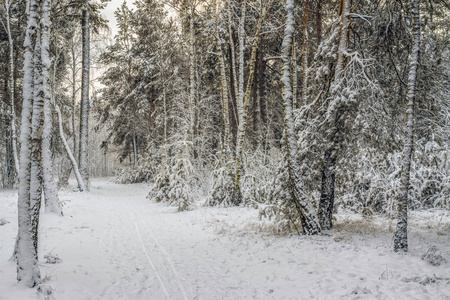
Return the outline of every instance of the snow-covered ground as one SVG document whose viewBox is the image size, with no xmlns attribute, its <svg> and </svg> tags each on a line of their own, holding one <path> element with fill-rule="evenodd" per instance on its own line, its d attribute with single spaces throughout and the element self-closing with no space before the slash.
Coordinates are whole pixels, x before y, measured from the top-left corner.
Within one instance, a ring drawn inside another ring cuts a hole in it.
<svg viewBox="0 0 450 300">
<path fill-rule="evenodd" d="M 54 291 L 54 299 L 237 299 L 450 299 L 450 211 L 412 212 L 409 235 L 410 252 L 405 255 L 392 253 L 392 221 L 379 218 L 368 220 L 350 214 L 338 214 L 336 228 L 320 236 L 302 236 L 280 237 L 270 233 L 270 221 L 258 221 L 258 211 L 250 208 L 219 208 L 201 207 L 191 211 L 181 212 L 145 199 L 150 187 L 146 185 L 117 185 L 101 179 L 93 181 L 90 193 L 62 191 L 59 196 L 64 203 L 64 218 L 42 213 L 40 227 L 40 252 L 41 272 Z M 0 223 L 9 222 L 0 227 L 0 299 L 22 300 L 43 298 L 36 291 L 17 284 L 15 278 L 15 263 L 8 260 L 12 252 L 17 228 L 17 191 L 0 191 Z M 433 244 L 438 247 L 447 262 L 436 267 L 420 258 Z M 63 260 L 58 264 L 48 264 L 43 256 L 50 253 Z"/>
</svg>

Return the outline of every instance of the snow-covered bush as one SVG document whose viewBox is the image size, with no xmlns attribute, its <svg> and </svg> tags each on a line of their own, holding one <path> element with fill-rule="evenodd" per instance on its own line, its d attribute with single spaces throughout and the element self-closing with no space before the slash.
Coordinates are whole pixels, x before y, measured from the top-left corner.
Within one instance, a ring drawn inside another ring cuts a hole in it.
<svg viewBox="0 0 450 300">
<path fill-rule="evenodd" d="M 422 255 L 422 259 L 435 266 L 438 266 L 444 263 L 446 263 L 446 259 L 443 257 L 441 253 L 437 247 L 433 245 Z"/>
<path fill-rule="evenodd" d="M 302 229 L 299 212 L 293 200 L 292 189 L 292 185 L 289 181 L 289 171 L 287 159 L 285 156 L 279 164 L 276 174 L 273 179 L 272 184 L 268 185 L 269 189 L 267 192 L 267 202 L 263 205 L 259 205 L 260 212 L 259 213 L 259 218 L 264 217 L 274 222 L 277 232 L 282 234 L 301 233 Z"/>
<path fill-rule="evenodd" d="M 119 171 L 116 175 L 116 183 L 124 184 L 137 183 L 148 182 L 152 180 L 155 172 L 155 158 L 149 157 L 142 157 L 138 162 L 138 164 L 134 166 L 129 166 L 125 167 Z"/>
<path fill-rule="evenodd" d="M 155 178 L 154 184 L 147 198 L 152 199 L 158 202 L 166 203 L 170 205 L 177 206 L 179 211 L 185 211 L 194 201 L 194 184 L 196 179 L 194 169 L 189 159 L 180 158 L 175 161 L 174 166 L 162 166 Z"/>
<path fill-rule="evenodd" d="M 239 190 L 236 184 L 235 176 L 232 163 L 214 170 L 211 174 L 212 176 L 212 187 L 210 192 L 210 196 L 207 198 L 206 205 L 215 206 L 221 206 L 225 207 L 235 205 L 239 203 Z"/>
</svg>

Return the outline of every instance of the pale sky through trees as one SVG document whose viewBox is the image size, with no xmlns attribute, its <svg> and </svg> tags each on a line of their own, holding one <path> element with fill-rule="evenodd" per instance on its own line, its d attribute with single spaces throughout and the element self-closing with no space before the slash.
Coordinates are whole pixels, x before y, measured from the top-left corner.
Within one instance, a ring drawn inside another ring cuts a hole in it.
<svg viewBox="0 0 450 300">
<path fill-rule="evenodd" d="M 114 15 L 114 13 L 117 9 L 119 7 L 123 4 L 124 1 L 131 7 L 134 7 L 133 2 L 132 0 L 115 0 L 111 0 L 103 11 L 103 14 L 108 21 L 108 25 L 110 28 L 112 32 L 113 36 L 117 33 L 117 24 Z"/>
</svg>

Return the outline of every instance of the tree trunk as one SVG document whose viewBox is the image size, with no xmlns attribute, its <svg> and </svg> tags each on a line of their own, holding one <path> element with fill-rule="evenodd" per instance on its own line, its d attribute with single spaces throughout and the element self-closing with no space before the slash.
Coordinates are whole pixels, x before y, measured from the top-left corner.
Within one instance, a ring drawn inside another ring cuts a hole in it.
<svg viewBox="0 0 450 300">
<path fill-rule="evenodd" d="M 79 170 L 78 165 L 73 154 L 67 141 L 64 134 L 60 109 L 58 105 L 55 105 L 55 109 L 58 115 L 59 132 L 61 140 L 62 140 L 66 151 L 72 165 L 72 169 L 74 170 L 75 177 L 77 181 L 79 191 L 81 192 L 87 189 L 86 188 L 86 187 Z"/>
<path fill-rule="evenodd" d="M 31 144 L 31 153 L 30 157 L 31 163 L 30 194 L 30 206 L 31 224 L 33 235 L 33 239 L 35 251 L 37 252 L 38 246 L 38 237 L 39 213 L 41 205 L 42 193 L 42 144 L 43 130 L 44 108 L 43 78 L 42 73 L 41 46 L 40 35 L 37 33 L 34 54 L 34 81 L 33 100 Z"/>
<path fill-rule="evenodd" d="M 322 177 L 321 194 L 320 198 L 318 214 L 320 222 L 320 225 L 323 230 L 328 230 L 332 228 L 332 215 L 334 204 L 335 177 L 334 167 L 335 165 L 335 158 L 332 152 L 334 151 L 330 149 L 325 152 L 324 166 L 322 170 Z"/>
<path fill-rule="evenodd" d="M 228 91 L 226 77 L 226 72 L 225 65 L 222 48 L 221 40 L 219 35 L 219 31 L 217 21 L 219 10 L 218 6 L 216 1 L 216 39 L 218 52 L 218 56 L 220 65 L 220 74 L 221 78 L 222 98 L 223 120 L 223 147 L 225 161 L 228 162 L 230 150 L 229 145 L 230 128 L 229 115 L 229 108 Z"/>
<path fill-rule="evenodd" d="M 42 68 L 42 86 L 44 99 L 44 123 L 42 141 L 42 161 L 43 183 L 46 211 L 55 213 L 59 215 L 63 214 L 60 206 L 57 187 L 53 177 L 53 168 L 51 144 L 53 133 L 51 106 L 52 97 L 50 90 L 50 64 L 51 64 L 49 52 L 49 33 L 51 24 L 50 21 L 50 9 L 49 0 L 44 0 L 42 12 L 42 18 L 41 22 L 42 30 L 42 36 L 41 40 L 42 46 L 41 52 Z"/>
<path fill-rule="evenodd" d="M 189 37 L 189 78 L 190 82 L 189 93 L 189 124 L 188 135 L 191 142 L 194 142 L 195 136 L 194 138 L 195 122 L 195 111 L 194 109 L 196 93 L 195 68 L 195 41 L 194 26 L 195 4 L 195 0 L 191 0 L 190 9 Z"/>
<path fill-rule="evenodd" d="M 81 98 L 80 121 L 79 155 L 79 170 L 86 187 L 89 190 L 88 158 L 88 134 L 89 126 L 88 128 L 89 112 L 89 82 L 90 60 L 90 38 L 89 11 L 85 8 L 82 12 L 82 62 L 82 77 Z M 88 5 L 87 0 L 85 5 Z"/>
<path fill-rule="evenodd" d="M 27 26 L 24 43 L 24 64 L 22 119 L 20 137 L 21 146 L 20 157 L 18 203 L 18 233 L 16 243 L 17 247 L 15 255 L 17 259 L 17 280 L 23 283 L 29 287 L 33 287 L 41 283 L 40 271 L 38 265 L 38 256 L 31 224 L 32 217 L 30 211 L 31 179 L 31 166 L 30 159 L 32 148 L 31 136 L 32 132 L 31 124 L 33 100 L 34 80 L 33 52 L 35 42 L 33 38 L 36 34 L 38 23 L 37 2 L 34 0 L 29 0 L 27 4 L 28 8 L 27 14 L 28 16 Z"/>
<path fill-rule="evenodd" d="M 316 220 L 316 216 L 312 205 L 305 192 L 299 162 L 299 158 L 298 147 L 295 132 L 294 120 L 292 108 L 292 96 L 293 98 L 291 83 L 291 56 L 291 48 L 293 35 L 295 26 L 294 11 L 294 0 L 286 0 L 287 20 L 284 39 L 283 38 L 282 49 L 283 75 L 281 80 L 283 85 L 283 94 L 285 125 L 285 129 L 287 141 L 287 152 L 289 167 L 289 180 L 292 186 L 293 201 L 301 217 L 301 221 L 303 228 L 303 233 L 311 235 L 320 233 L 320 227 Z"/>
<path fill-rule="evenodd" d="M 10 12 L 11 0 L 5 0 L 6 22 L 6 27 L 8 36 L 9 46 L 9 68 L 10 66 L 9 75 L 9 80 L 8 85 L 10 101 L 11 125 L 11 135 L 12 151 L 14 160 L 15 172 L 18 173 L 19 167 L 19 163 L 17 147 L 17 134 L 16 125 L 15 102 L 15 85 L 14 74 L 15 70 L 14 51 L 14 42 L 12 37 L 10 19 Z"/>
<path fill-rule="evenodd" d="M 308 27 L 309 5 L 309 0 L 305 0 L 303 12 L 303 36 L 302 59 L 302 105 L 306 105 L 308 103 L 307 99 L 308 85 L 308 55 L 309 57 L 308 44 L 309 39 L 308 32 Z"/>
<path fill-rule="evenodd" d="M 406 118 L 407 120 L 407 138 L 404 147 L 403 169 L 401 178 L 400 197 L 398 204 L 398 218 L 396 230 L 394 236 L 394 252 L 408 252 L 407 228 L 408 196 L 410 181 L 410 173 L 412 156 L 414 139 L 414 111 L 415 91 L 420 48 L 420 12 L 419 10 L 420 0 L 414 0 L 413 16 L 414 20 L 413 35 L 414 33 L 414 45 L 413 45 L 409 72 L 408 81 L 407 104 Z"/>
<path fill-rule="evenodd" d="M 328 147 L 324 154 L 324 163 L 322 171 L 321 193 L 319 205 L 319 220 L 322 230 L 328 230 L 332 228 L 332 213 L 334 205 L 335 185 L 335 166 L 337 159 L 338 152 L 339 134 L 340 134 L 338 121 L 340 118 L 340 112 L 337 110 L 334 117 L 335 121 L 329 124 L 331 134 L 327 136 L 329 146 Z M 346 59 L 346 54 L 348 51 L 348 42 L 349 26 L 350 22 L 349 15 L 351 7 L 351 0 L 342 0 L 340 9 L 341 25 L 336 67 L 334 81 L 338 82 L 342 80 L 343 71 L 345 67 Z"/>
<path fill-rule="evenodd" d="M 256 55 L 260 38 L 262 25 L 263 22 L 272 2 L 270 0 L 265 10 L 264 11 L 261 3 L 260 16 L 258 20 L 255 35 L 252 46 L 247 83 L 245 94 L 243 92 L 243 84 L 241 85 L 243 82 L 243 46 L 243 37 L 244 33 L 243 28 L 243 23 L 245 20 L 245 0 L 243 3 L 243 17 L 241 18 L 240 31 L 240 48 L 241 53 L 240 56 L 240 72 L 239 76 L 240 85 L 239 89 L 240 99 L 238 104 L 239 124 L 237 136 L 236 157 L 236 183 L 239 189 L 239 193 L 241 196 L 241 178 L 243 154 L 243 149 L 245 140 L 247 123 L 248 111 L 251 93 L 255 70 L 256 59 Z M 240 198 L 238 205 L 242 200 Z"/>
</svg>

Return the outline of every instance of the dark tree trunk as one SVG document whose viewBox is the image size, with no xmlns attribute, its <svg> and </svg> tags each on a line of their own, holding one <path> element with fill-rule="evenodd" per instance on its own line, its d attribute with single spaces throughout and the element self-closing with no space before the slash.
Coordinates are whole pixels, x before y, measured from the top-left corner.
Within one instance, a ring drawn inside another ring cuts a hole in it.
<svg viewBox="0 0 450 300">
<path fill-rule="evenodd" d="M 331 148 L 325 151 L 324 158 L 324 165 L 322 171 L 321 196 L 320 195 L 319 209 L 318 213 L 319 221 L 322 230 L 328 230 L 332 228 L 332 214 L 334 205 L 334 201 L 335 195 L 334 196 L 335 186 L 335 172 L 334 168 L 336 163 L 335 150 Z"/>
<path fill-rule="evenodd" d="M 237 103 L 235 89 L 233 88 L 235 84 L 235 79 L 233 75 L 232 59 L 231 54 L 232 56 L 231 45 L 229 44 L 229 63 L 230 85 L 231 104 L 230 111 L 231 137 L 230 139 L 231 143 L 230 145 L 232 154 L 233 153 L 234 153 L 236 148 L 237 134 L 238 122 L 237 107 Z M 234 40 L 234 35 L 233 38 Z"/>
</svg>

